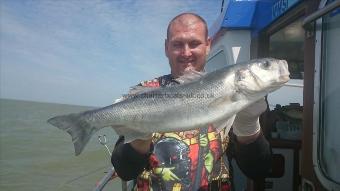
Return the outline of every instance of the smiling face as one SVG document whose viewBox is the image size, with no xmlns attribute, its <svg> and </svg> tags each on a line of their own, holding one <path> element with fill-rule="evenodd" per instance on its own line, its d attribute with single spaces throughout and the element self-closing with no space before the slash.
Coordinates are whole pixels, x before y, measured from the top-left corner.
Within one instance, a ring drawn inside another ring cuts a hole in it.
<svg viewBox="0 0 340 191">
<path fill-rule="evenodd" d="M 182 75 L 185 71 L 189 70 L 202 71 L 204 67 L 206 62 L 206 58 L 210 50 L 211 39 L 207 37 L 207 32 L 206 25 L 200 20 L 194 16 L 189 14 L 190 15 L 183 15 L 177 18 L 170 23 L 168 30 L 168 36 L 165 42 L 165 51 L 167 58 L 168 56 L 172 76 L 176 78 Z"/>
</svg>

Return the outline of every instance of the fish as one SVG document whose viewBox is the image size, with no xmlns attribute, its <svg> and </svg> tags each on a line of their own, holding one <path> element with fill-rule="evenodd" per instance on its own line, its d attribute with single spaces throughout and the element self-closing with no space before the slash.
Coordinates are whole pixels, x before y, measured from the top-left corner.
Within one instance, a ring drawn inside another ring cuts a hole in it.
<svg viewBox="0 0 340 191">
<path fill-rule="evenodd" d="M 48 120 L 49 123 L 65 131 L 71 135 L 75 150 L 75 156 L 81 153 L 93 134 L 104 127 L 112 127 L 118 135 L 123 135 L 127 143 L 137 139 L 145 139 L 155 132 L 163 133 L 170 132 L 191 130 L 205 127 L 212 125 L 219 131 L 226 127 L 229 130 L 237 113 L 253 103 L 259 100 L 268 94 L 282 87 L 289 79 L 288 63 L 284 60 L 269 58 L 262 58 L 227 66 L 217 70 L 207 73 L 188 72 L 177 79 L 180 84 L 175 86 L 154 88 L 127 96 L 121 101 L 105 107 L 82 112 L 63 115 L 54 117 Z"/>
</svg>

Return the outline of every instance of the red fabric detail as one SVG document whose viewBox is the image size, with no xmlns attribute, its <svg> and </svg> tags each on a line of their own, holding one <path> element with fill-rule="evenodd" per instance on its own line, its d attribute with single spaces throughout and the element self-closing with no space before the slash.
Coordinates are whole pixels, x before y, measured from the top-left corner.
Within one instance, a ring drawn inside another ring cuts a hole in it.
<svg viewBox="0 0 340 191">
<path fill-rule="evenodd" d="M 214 161 L 215 161 L 220 158 L 223 153 L 221 150 L 222 149 L 221 144 L 219 139 L 214 139 L 216 140 L 209 141 L 209 147 L 214 157 Z M 213 132 L 217 130 L 211 125 L 209 125 L 208 130 L 208 132 Z M 220 135 L 215 135 L 218 136 Z"/>
<path fill-rule="evenodd" d="M 225 183 L 224 184 L 222 183 L 221 187 L 221 191 L 230 191 L 231 190 L 231 186 L 229 184 Z"/>
<path fill-rule="evenodd" d="M 191 161 L 191 180 L 195 180 L 195 175 L 197 174 L 195 174 L 197 167 L 198 159 L 197 161 L 198 157 L 199 144 L 191 144 L 193 145 L 189 145 L 190 152 L 188 153 L 190 154 L 188 154 Z"/>
<path fill-rule="evenodd" d="M 208 183 L 207 171 L 205 167 L 203 167 L 201 177 L 201 181 L 200 185 L 203 187 L 207 186 L 209 182 Z"/>
<path fill-rule="evenodd" d="M 143 86 L 146 87 L 159 87 L 160 85 L 159 81 L 148 81 L 144 83 Z"/>
<path fill-rule="evenodd" d="M 221 145 L 219 141 L 220 140 L 215 139 L 217 140 L 210 141 L 209 144 L 210 149 L 214 157 L 214 161 L 215 161 L 220 158 L 221 154 L 220 149 L 221 151 Z"/>
<path fill-rule="evenodd" d="M 137 191 L 149 191 L 149 185 L 148 181 L 144 180 L 138 180 L 137 183 Z"/>
<path fill-rule="evenodd" d="M 149 158 L 149 163 L 151 168 L 153 168 L 158 167 L 160 162 L 159 161 L 155 154 L 151 154 Z"/>
<path fill-rule="evenodd" d="M 198 167 L 198 164 L 199 144 L 192 144 L 194 145 L 190 145 L 190 149 L 189 156 L 191 160 L 191 180 L 194 181 L 197 175 L 201 177 L 201 181 L 200 185 L 203 186 L 204 186 L 208 185 L 207 172 L 204 166 L 200 167 Z M 203 168 L 201 174 L 196 174 L 197 167 L 199 168 Z M 204 165 L 204 160 L 203 163 L 202 165 Z"/>
</svg>

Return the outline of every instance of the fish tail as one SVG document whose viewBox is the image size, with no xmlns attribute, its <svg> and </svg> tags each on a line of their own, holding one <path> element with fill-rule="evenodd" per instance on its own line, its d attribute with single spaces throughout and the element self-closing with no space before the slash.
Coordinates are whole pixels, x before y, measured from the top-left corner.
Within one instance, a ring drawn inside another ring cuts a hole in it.
<svg viewBox="0 0 340 191">
<path fill-rule="evenodd" d="M 80 154 L 83 150 L 85 146 L 88 142 L 93 134 L 97 131 L 97 128 L 93 126 L 85 120 L 84 119 L 81 115 L 82 114 L 68 114 L 70 115 L 65 115 L 54 117 L 48 120 L 47 122 L 56 127 L 64 131 L 65 131 L 71 135 L 75 150 L 75 154 L 76 156 Z"/>
</svg>

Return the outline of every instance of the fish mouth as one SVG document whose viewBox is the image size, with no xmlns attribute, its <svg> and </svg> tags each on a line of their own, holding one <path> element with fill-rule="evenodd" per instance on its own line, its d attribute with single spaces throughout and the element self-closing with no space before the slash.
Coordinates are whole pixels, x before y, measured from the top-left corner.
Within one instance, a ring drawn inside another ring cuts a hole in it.
<svg viewBox="0 0 340 191">
<path fill-rule="evenodd" d="M 289 74 L 287 75 L 283 75 L 279 77 L 280 82 L 285 83 L 289 81 L 290 79 Z"/>
</svg>

